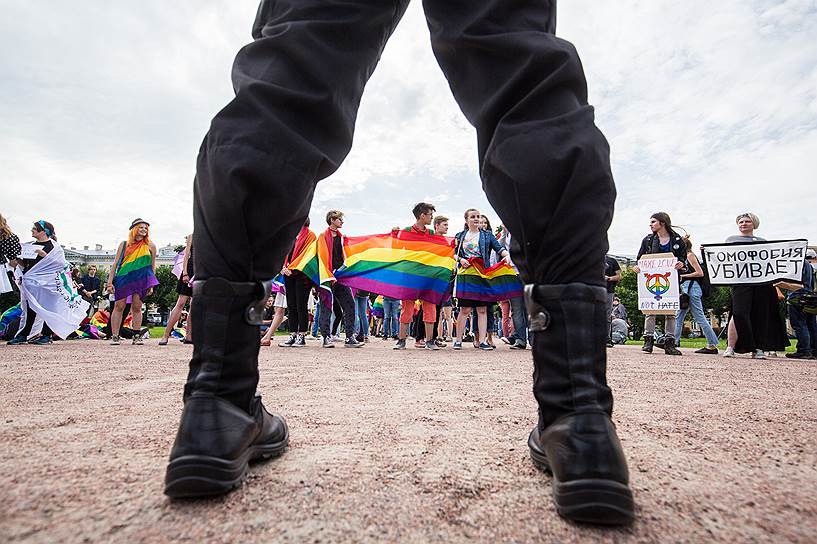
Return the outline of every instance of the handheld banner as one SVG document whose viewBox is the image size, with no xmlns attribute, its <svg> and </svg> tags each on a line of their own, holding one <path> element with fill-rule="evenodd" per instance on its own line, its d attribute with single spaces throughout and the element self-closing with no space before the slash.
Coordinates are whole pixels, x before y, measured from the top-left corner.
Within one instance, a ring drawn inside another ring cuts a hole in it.
<svg viewBox="0 0 817 544">
<path fill-rule="evenodd" d="M 638 262 L 639 272 L 637 277 L 639 310 L 646 315 L 673 315 L 680 309 L 679 290 L 679 277 L 675 268 L 678 259 L 671 253 L 645 254 Z"/>
<path fill-rule="evenodd" d="M 737 285 L 761 285 L 784 281 L 800 282 L 808 243 L 804 238 L 794 240 L 711 244 L 703 245 L 704 262 L 711 284 L 728 286 Z"/>
</svg>

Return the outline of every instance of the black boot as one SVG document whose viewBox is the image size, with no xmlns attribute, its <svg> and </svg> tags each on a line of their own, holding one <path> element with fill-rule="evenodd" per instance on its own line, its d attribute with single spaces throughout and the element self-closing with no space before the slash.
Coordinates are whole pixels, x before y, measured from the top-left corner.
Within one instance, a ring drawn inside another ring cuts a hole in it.
<svg viewBox="0 0 817 544">
<path fill-rule="evenodd" d="M 255 392 L 258 380 L 259 323 L 269 291 L 269 284 L 228 282 L 220 277 L 194 283 L 192 308 L 193 334 L 196 339 L 184 396 L 185 403 L 165 479 L 165 493 L 171 497 L 193 497 L 223 494 L 240 485 L 250 461 L 281 454 L 288 443 L 288 432 L 284 419 L 268 413 Z"/>
<path fill-rule="evenodd" d="M 534 377 L 534 393 L 539 406 L 539 425 L 531 432 L 528 442 L 532 459 L 537 466 L 551 473 L 554 500 L 559 514 L 574 521 L 601 524 L 619 525 L 631 522 L 634 516 L 633 497 L 628 485 L 628 467 L 611 417 L 613 398 L 606 381 L 606 289 L 577 283 L 563 285 L 543 286 L 528 285 L 525 289 L 526 302 L 530 313 L 530 329 L 533 333 Z"/>
<path fill-rule="evenodd" d="M 682 352 L 676 348 L 674 338 L 668 335 L 665 339 L 664 348 L 665 354 L 670 355 L 675 355 L 679 356 L 682 355 Z"/>
<path fill-rule="evenodd" d="M 641 348 L 643 352 L 649 353 L 653 352 L 654 341 L 654 337 L 651 335 L 644 335 L 644 344 Z"/>
</svg>

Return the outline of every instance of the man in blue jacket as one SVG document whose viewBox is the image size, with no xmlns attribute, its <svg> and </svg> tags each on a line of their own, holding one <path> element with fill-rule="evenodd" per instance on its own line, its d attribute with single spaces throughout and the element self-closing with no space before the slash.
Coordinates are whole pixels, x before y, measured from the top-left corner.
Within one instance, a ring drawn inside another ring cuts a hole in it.
<svg viewBox="0 0 817 544">
<path fill-rule="evenodd" d="M 573 45 L 555 36 L 556 0 L 424 0 L 433 51 L 460 108 L 477 132 L 480 173 L 487 198 L 513 236 L 512 256 L 526 285 L 526 302 L 533 334 L 534 390 L 540 419 L 528 438 L 531 457 L 538 466 L 552 473 L 553 496 L 559 513 L 573 520 L 609 524 L 628 523 L 635 515 L 626 463 L 611 417 L 613 400 L 606 379 L 606 292 L 602 269 L 615 196 L 607 142 L 595 125 L 582 66 Z M 269 414 L 257 396 L 259 337 L 256 324 L 270 285 L 310 209 L 316 183 L 335 172 L 350 150 L 360 98 L 388 39 L 407 7 L 408 0 L 381 1 L 263 0 L 252 31 L 254 41 L 240 50 L 233 66 L 235 97 L 213 120 L 198 157 L 194 194 L 195 281 L 192 312 L 195 346 L 184 396 L 185 403 L 165 482 L 165 492 L 173 498 L 227 493 L 241 482 L 249 460 L 281 454 L 289 439 L 283 418 Z"/>
</svg>

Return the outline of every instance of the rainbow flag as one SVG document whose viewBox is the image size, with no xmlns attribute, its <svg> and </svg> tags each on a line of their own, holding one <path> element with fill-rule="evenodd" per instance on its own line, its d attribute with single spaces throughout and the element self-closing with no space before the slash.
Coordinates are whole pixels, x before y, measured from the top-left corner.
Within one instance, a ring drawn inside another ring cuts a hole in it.
<svg viewBox="0 0 817 544">
<path fill-rule="evenodd" d="M 443 236 L 427 235 L 404 231 L 397 231 L 391 233 L 347 238 L 345 249 L 345 265 L 335 272 L 335 278 L 343 285 L 402 300 L 423 300 L 438 304 L 446 297 L 454 263 L 454 251 L 450 240 Z"/>
<path fill-rule="evenodd" d="M 375 299 L 374 303 L 372 307 L 371 314 L 375 317 L 380 318 L 384 318 L 383 299 L 383 295 L 378 295 Z"/>
<path fill-rule="evenodd" d="M 150 246 L 143 240 L 130 245 L 126 245 L 121 263 L 114 277 L 113 282 L 116 300 L 120 300 L 135 294 L 144 297 L 148 289 L 159 284 L 152 269 L 153 261 Z"/>
<path fill-rule="evenodd" d="M 522 296 L 523 292 L 523 286 L 516 273 L 512 267 L 506 263 L 501 261 L 489 268 L 485 267 L 481 258 L 470 258 L 471 265 L 467 268 L 460 267 L 457 273 L 455 296 L 459 298 L 487 302 L 496 302 Z"/>
<path fill-rule="evenodd" d="M 299 255 L 293 257 L 288 266 L 289 270 L 296 270 L 302 273 L 315 285 L 319 287 L 318 294 L 322 302 L 331 309 L 332 305 L 331 285 L 335 278 L 328 266 L 328 249 L 322 237 L 318 238 L 310 231 L 311 235 L 304 248 Z"/>
</svg>

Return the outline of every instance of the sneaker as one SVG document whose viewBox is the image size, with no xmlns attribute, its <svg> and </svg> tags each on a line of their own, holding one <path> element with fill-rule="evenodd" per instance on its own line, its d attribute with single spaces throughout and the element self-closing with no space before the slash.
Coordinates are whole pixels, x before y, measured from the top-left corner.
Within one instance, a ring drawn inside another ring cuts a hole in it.
<svg viewBox="0 0 817 544">
<path fill-rule="evenodd" d="M 431 341 L 427 341 L 425 342 L 424 343 L 424 348 L 428 350 L 438 350 L 441 349 L 437 346 L 435 342 Z"/>
<path fill-rule="evenodd" d="M 304 334 L 299 334 L 296 339 L 294 343 L 293 342 L 292 347 L 305 347 L 306 345 L 306 339 Z"/>
<path fill-rule="evenodd" d="M 717 355 L 719 352 L 717 348 L 713 347 L 705 347 L 695 351 L 694 353 L 703 354 Z"/>
<path fill-rule="evenodd" d="M 447 346 L 446 342 L 438 338 L 434 340 L 434 342 L 437 347 L 440 348 L 446 348 Z"/>
<path fill-rule="evenodd" d="M 423 338 L 423 340 L 415 340 L 415 344 L 414 347 L 420 349 L 424 349 L 426 344 L 426 342 Z"/>
<path fill-rule="evenodd" d="M 752 354 L 752 358 L 755 359 L 766 359 L 766 356 L 763 350 L 758 349 Z"/>
<path fill-rule="evenodd" d="M 120 345 L 121 341 L 121 337 L 119 336 L 113 336 L 112 335 L 110 344 L 113 345 Z"/>
<path fill-rule="evenodd" d="M 322 342 L 322 347 L 325 348 L 334 348 L 334 345 L 331 337 L 327 336 L 324 336 Z"/>
<path fill-rule="evenodd" d="M 366 341 L 364 336 L 362 334 L 358 334 L 355 338 L 357 342 L 362 343 L 363 343 Z"/>
<path fill-rule="evenodd" d="M 445 343 L 446 342 L 452 342 L 454 337 L 448 336 L 444 338 Z"/>
<path fill-rule="evenodd" d="M 722 355 L 722 356 L 726 358 L 734 358 L 735 356 L 735 352 L 733 348 L 729 347 L 728 346 Z"/>
<path fill-rule="evenodd" d="M 494 349 L 491 345 L 485 342 L 478 344 L 478 349 L 485 351 L 490 351 Z"/>
<path fill-rule="evenodd" d="M 346 338 L 344 342 L 344 347 L 347 348 L 359 348 L 364 346 L 364 343 L 358 341 L 354 336 L 351 336 Z"/>
<path fill-rule="evenodd" d="M 795 352 L 791 353 L 786 353 L 785 356 L 786 358 L 795 359 L 812 359 L 813 357 L 812 355 L 804 353 L 798 352 Z"/>
<path fill-rule="evenodd" d="M 294 333 L 292 333 L 287 340 L 278 344 L 279 347 L 290 347 L 294 345 L 296 341 L 297 335 Z"/>
<path fill-rule="evenodd" d="M 504 336 L 500 339 L 506 344 L 512 344 L 512 341 L 507 337 Z"/>
<path fill-rule="evenodd" d="M 778 356 L 778 355 L 777 351 L 770 351 L 766 353 L 766 356 L 770 358 L 777 358 Z"/>
<path fill-rule="evenodd" d="M 132 339 L 132 345 L 143 345 L 143 341 L 140 335 L 135 335 Z"/>
<path fill-rule="evenodd" d="M 41 335 L 36 338 L 28 341 L 27 343 L 33 345 L 46 345 L 51 343 L 51 339 L 50 335 Z"/>
<path fill-rule="evenodd" d="M 404 339 L 398 339 L 396 343 L 393 348 L 395 350 L 405 350 L 406 348 L 406 340 Z"/>
<path fill-rule="evenodd" d="M 606 347 L 608 348 L 612 348 L 616 345 L 613 342 L 608 340 L 606 344 Z"/>
<path fill-rule="evenodd" d="M 462 342 L 460 341 L 454 341 L 452 345 L 452 349 L 455 350 L 461 350 L 462 348 Z"/>
<path fill-rule="evenodd" d="M 520 339 L 517 339 L 514 343 L 510 345 L 510 349 L 519 350 L 525 350 L 527 347 L 526 343 Z"/>
<path fill-rule="evenodd" d="M 6 345 L 18 345 L 23 344 L 27 342 L 26 337 L 25 335 L 18 335 L 13 338 L 13 339 L 8 341 Z"/>
</svg>

